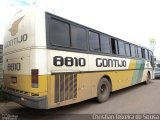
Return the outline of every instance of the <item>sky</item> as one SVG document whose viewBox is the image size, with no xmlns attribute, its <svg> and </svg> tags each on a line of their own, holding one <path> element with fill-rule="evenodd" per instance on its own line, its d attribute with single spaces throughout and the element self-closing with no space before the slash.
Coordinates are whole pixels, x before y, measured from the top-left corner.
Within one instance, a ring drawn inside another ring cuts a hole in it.
<svg viewBox="0 0 160 120">
<path fill-rule="evenodd" d="M 81 24 L 87 26 L 116 37 L 133 43 L 147 47 L 150 47 L 149 43 L 149 39 L 156 39 L 156 44 L 154 52 L 156 57 L 160 59 L 160 47 L 157 46 L 160 45 L 160 9 L 159 4 L 160 6 L 160 0 L 0 0 L 0 43 L 3 43 L 3 32 L 6 21 L 12 18 L 14 14 L 23 9 L 35 3 L 42 4 L 40 5 L 47 7 L 51 11 L 57 15 Z"/>
</svg>

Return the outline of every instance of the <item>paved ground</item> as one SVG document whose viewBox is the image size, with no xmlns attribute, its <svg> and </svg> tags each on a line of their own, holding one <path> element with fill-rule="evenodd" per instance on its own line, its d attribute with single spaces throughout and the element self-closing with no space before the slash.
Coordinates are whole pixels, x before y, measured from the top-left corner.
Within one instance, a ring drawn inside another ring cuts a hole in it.
<svg viewBox="0 0 160 120">
<path fill-rule="evenodd" d="M 116 113 L 123 114 L 138 114 L 143 113 L 141 114 L 150 113 L 160 114 L 160 80 L 152 80 L 150 84 L 148 85 L 141 84 L 134 86 L 121 90 L 114 92 L 111 94 L 109 100 L 106 102 L 101 104 L 97 103 L 94 99 L 89 100 L 79 103 L 54 109 L 46 110 L 39 110 L 27 108 L 21 106 L 17 104 L 12 102 L 0 103 L 0 113 L 4 116 L 10 115 L 10 117 L 18 116 L 18 120 L 20 119 L 31 120 L 50 120 L 54 119 L 59 120 L 63 119 L 65 120 L 69 120 L 73 117 L 74 120 L 77 115 L 74 114 L 95 114 L 99 113 L 112 114 Z M 83 120 L 83 115 L 78 116 Z M 88 116 L 84 117 L 87 118 L 87 117 Z"/>
</svg>

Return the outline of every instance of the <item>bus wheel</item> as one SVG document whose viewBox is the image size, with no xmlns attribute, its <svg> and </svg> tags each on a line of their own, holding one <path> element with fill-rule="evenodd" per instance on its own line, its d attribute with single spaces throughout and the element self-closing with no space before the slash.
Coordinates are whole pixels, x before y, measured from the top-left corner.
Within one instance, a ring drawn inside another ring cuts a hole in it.
<svg viewBox="0 0 160 120">
<path fill-rule="evenodd" d="M 146 79 L 145 84 L 149 84 L 150 82 L 151 76 L 150 78 L 150 73 L 147 73 L 147 81 Z"/>
<path fill-rule="evenodd" d="M 103 102 L 107 101 L 108 97 L 109 99 L 110 91 L 111 91 L 110 88 L 111 88 L 110 83 L 107 78 L 103 78 L 99 81 L 97 91 L 97 100 L 99 103 L 103 103 Z"/>
</svg>

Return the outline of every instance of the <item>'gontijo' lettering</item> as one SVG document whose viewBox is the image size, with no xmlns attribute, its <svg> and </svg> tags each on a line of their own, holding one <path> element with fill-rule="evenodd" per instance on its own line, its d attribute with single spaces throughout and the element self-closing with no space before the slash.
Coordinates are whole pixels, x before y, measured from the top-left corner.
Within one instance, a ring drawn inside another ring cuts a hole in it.
<svg viewBox="0 0 160 120">
<path fill-rule="evenodd" d="M 110 59 L 102 58 L 97 58 L 96 61 L 96 66 L 99 67 L 126 67 L 126 60 Z"/>
<path fill-rule="evenodd" d="M 82 67 L 86 65 L 86 61 L 85 58 L 81 58 L 71 57 L 64 57 L 64 58 L 61 56 L 57 56 L 53 57 L 53 65 L 58 66 L 77 66 L 75 67 L 81 66 Z"/>
<path fill-rule="evenodd" d="M 6 42 L 4 46 L 5 46 L 5 48 L 18 44 L 22 43 L 23 42 L 27 41 L 28 36 L 26 35 L 28 34 L 24 34 L 19 37 L 14 38 Z"/>
</svg>

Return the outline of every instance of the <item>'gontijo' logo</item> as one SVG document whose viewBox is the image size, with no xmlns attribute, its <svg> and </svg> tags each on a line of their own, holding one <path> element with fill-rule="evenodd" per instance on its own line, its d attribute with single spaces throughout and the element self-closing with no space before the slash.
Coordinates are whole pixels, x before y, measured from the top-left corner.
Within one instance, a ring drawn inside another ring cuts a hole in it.
<svg viewBox="0 0 160 120">
<path fill-rule="evenodd" d="M 17 20 L 13 22 L 12 26 L 9 30 L 12 36 L 16 35 L 16 34 L 18 31 L 18 26 L 21 21 L 22 20 L 24 16 L 22 17 Z"/>
</svg>

